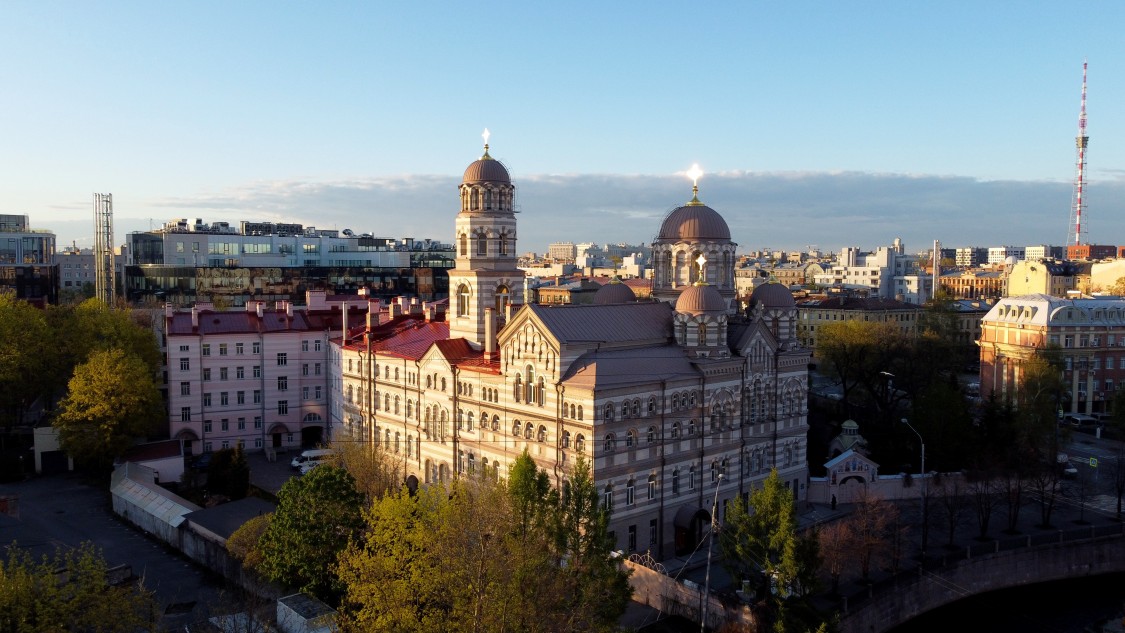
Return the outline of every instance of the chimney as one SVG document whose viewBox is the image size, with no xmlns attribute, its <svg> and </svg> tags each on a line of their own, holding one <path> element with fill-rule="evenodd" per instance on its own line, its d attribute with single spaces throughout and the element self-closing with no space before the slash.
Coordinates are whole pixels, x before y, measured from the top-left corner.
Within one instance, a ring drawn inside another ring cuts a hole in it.
<svg viewBox="0 0 1125 633">
<path fill-rule="evenodd" d="M 489 358 L 495 350 L 495 317 L 493 308 L 489 307 L 484 310 L 484 351 L 484 355 Z"/>
<path fill-rule="evenodd" d="M 389 317 L 393 319 L 394 318 L 403 315 L 403 301 L 401 300 L 391 304 Z"/>
<path fill-rule="evenodd" d="M 293 307 L 291 302 L 287 301 L 285 303 L 286 314 L 287 318 L 292 318 L 293 314 Z"/>
<path fill-rule="evenodd" d="M 369 289 L 366 287 L 360 287 L 357 292 L 359 297 L 368 297 L 369 295 Z"/>
<path fill-rule="evenodd" d="M 257 318 L 261 319 L 264 315 L 264 303 L 259 300 L 256 304 L 255 309 Z"/>
<path fill-rule="evenodd" d="M 348 339 L 348 305 L 346 301 L 341 304 L 342 310 L 342 346 L 346 346 Z"/>
<path fill-rule="evenodd" d="M 193 329 L 197 329 L 199 326 L 199 309 L 195 306 L 193 306 L 191 312 L 191 320 Z"/>
<path fill-rule="evenodd" d="M 169 319 L 174 316 L 174 308 L 172 303 L 166 301 L 165 306 L 165 317 Z"/>
</svg>

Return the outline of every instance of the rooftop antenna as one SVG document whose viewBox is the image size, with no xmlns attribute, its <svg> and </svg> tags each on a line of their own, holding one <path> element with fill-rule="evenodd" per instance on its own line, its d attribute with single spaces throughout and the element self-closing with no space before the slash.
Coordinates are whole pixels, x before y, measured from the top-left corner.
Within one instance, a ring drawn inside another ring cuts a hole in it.
<svg viewBox="0 0 1125 633">
<path fill-rule="evenodd" d="M 1067 246 L 1077 246 L 1083 244 L 1084 230 L 1082 224 L 1082 216 L 1085 209 L 1085 202 L 1083 198 L 1085 183 L 1086 159 L 1086 151 L 1088 144 L 1086 99 L 1087 101 L 1087 63 L 1084 59 L 1081 98 L 1081 106 L 1079 119 L 1078 134 L 1076 138 L 1076 175 L 1074 183 L 1074 191 L 1071 212 L 1071 230 L 1068 235 Z"/>
</svg>

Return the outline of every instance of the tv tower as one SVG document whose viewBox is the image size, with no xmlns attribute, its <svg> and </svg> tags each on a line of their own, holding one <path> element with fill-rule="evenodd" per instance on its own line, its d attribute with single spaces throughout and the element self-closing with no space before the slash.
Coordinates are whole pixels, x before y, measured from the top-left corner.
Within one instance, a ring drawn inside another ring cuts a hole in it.
<svg viewBox="0 0 1125 633">
<path fill-rule="evenodd" d="M 1083 74 L 1078 134 L 1076 138 L 1076 172 L 1071 210 L 1070 226 L 1068 231 L 1067 246 L 1075 246 L 1083 244 L 1086 231 L 1082 224 L 1083 214 L 1085 207 L 1084 195 L 1086 163 L 1086 150 L 1088 145 L 1086 101 L 1087 93 L 1087 63 L 1084 59 L 1083 68 Z"/>
</svg>

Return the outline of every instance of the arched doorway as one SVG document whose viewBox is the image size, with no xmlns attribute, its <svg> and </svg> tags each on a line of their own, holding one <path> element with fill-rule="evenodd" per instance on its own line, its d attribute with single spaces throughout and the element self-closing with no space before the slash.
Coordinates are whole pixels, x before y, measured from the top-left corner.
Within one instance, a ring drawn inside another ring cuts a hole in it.
<svg viewBox="0 0 1125 633">
<path fill-rule="evenodd" d="M 680 508 L 674 518 L 675 540 L 675 555 L 679 556 L 689 554 L 697 548 L 709 528 L 711 521 L 710 513 L 703 509 L 688 505 Z"/>
<path fill-rule="evenodd" d="M 843 478 L 837 487 L 836 495 L 838 503 L 854 503 L 863 497 L 866 491 L 867 483 L 863 477 L 858 475 L 854 475 Z"/>
<path fill-rule="evenodd" d="M 269 429 L 268 433 L 271 437 L 271 444 L 273 448 L 282 448 L 284 445 L 284 439 L 290 432 L 284 423 L 274 423 Z"/>
<path fill-rule="evenodd" d="M 318 413 L 308 413 L 303 417 L 301 432 L 301 446 L 305 448 L 315 447 L 321 445 L 324 441 L 324 430 L 322 418 Z"/>
</svg>

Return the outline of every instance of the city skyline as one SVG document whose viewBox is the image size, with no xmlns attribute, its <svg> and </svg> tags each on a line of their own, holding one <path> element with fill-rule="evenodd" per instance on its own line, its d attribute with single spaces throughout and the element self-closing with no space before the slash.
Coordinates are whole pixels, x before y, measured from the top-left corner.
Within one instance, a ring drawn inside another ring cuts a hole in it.
<svg viewBox="0 0 1125 633">
<path fill-rule="evenodd" d="M 551 241 L 651 241 L 664 214 L 690 198 L 689 166 L 701 165 L 700 198 L 726 216 L 740 249 L 862 246 L 870 250 L 902 237 L 909 251 L 924 250 L 936 239 L 948 246 L 1064 244 L 1070 209 L 1082 61 L 1089 58 L 1089 243 L 1125 243 L 1125 125 L 1111 106 L 1125 96 L 1121 40 L 1113 31 L 1125 9 L 1096 1 L 1077 9 L 1043 3 L 1013 8 L 965 3 L 932 7 L 883 4 L 747 7 L 723 2 L 699 12 L 637 4 L 542 7 L 498 4 L 486 13 L 475 7 L 381 7 L 338 3 L 280 10 L 269 4 L 164 6 L 66 4 L 9 6 L 0 29 L 9 51 L 0 64 L 8 98 L 0 105 L 0 135 L 9 151 L 0 155 L 0 212 L 28 214 L 34 226 L 55 230 L 61 245 L 93 243 L 91 192 L 114 193 L 116 240 L 179 216 L 213 221 L 272 220 L 450 242 L 460 170 L 480 154 L 482 128 L 492 129 L 492 154 L 510 167 L 522 215 L 519 251 L 543 252 Z"/>
</svg>

